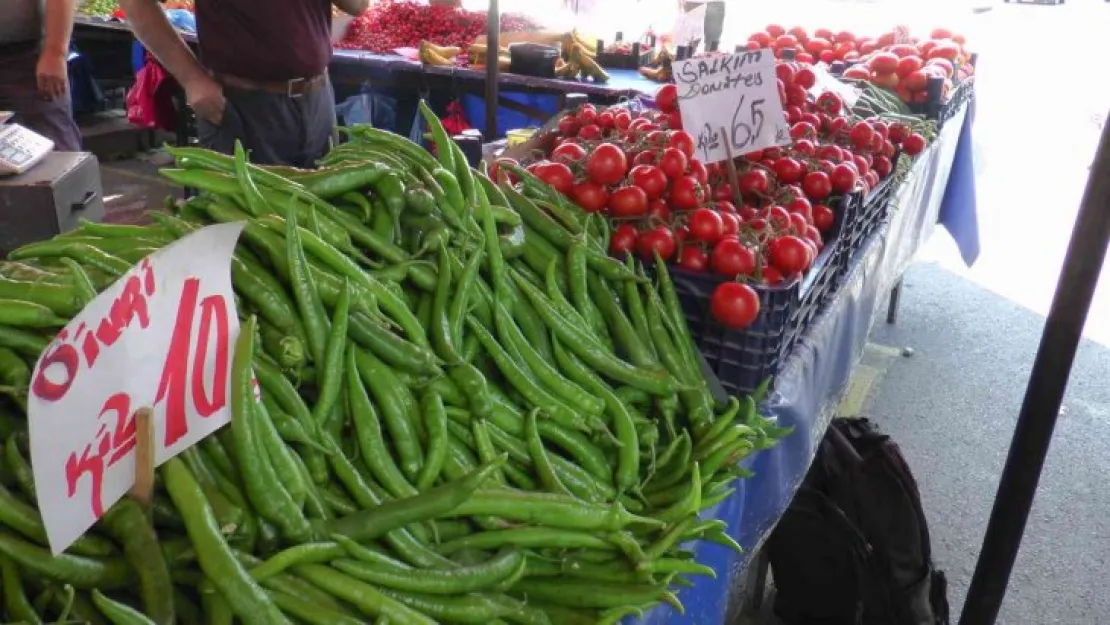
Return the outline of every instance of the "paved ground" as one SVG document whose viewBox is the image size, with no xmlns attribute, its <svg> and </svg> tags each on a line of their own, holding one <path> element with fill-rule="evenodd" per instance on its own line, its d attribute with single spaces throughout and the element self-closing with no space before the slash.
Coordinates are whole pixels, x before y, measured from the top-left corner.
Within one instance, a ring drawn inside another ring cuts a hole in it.
<svg viewBox="0 0 1110 625">
<path fill-rule="evenodd" d="M 845 410 L 874 415 L 898 439 L 916 472 L 931 525 L 937 562 L 949 575 L 954 616 L 959 615 L 1022 396 L 1102 121 L 1110 105 L 1110 83 L 1092 59 L 1101 59 L 1110 21 L 1110 3 L 1094 0 L 1071 0 L 1061 7 L 995 4 L 989 12 L 973 15 L 970 4 L 928 3 L 928 12 L 887 4 L 864 4 L 792 2 L 806 11 L 785 10 L 783 3 L 757 3 L 749 14 L 729 13 L 740 32 L 787 15 L 808 15 L 804 23 L 834 27 L 898 21 L 963 29 L 981 53 L 977 89 L 980 105 L 976 128 L 983 255 L 972 271 L 961 267 L 952 245 L 942 233 L 907 276 L 899 325 L 877 327 L 859 375 L 859 390 Z M 1104 593 L 1102 579 L 1110 554 L 1110 492 L 1103 478 L 1110 464 L 1110 282 L 1105 279 L 1097 295 L 1023 547 L 999 623 L 1010 625 L 1099 625 L 1110 622 L 1110 595 Z M 135 221 L 172 191 L 155 178 L 156 165 L 148 161 L 105 162 L 104 175 L 112 220 Z M 899 355 L 905 346 L 915 350 L 910 359 Z"/>
</svg>

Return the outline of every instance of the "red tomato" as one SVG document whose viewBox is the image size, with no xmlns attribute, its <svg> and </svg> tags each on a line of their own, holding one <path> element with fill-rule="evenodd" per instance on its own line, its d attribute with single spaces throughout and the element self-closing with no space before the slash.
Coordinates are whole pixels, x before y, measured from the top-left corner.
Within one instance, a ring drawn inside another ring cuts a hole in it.
<svg viewBox="0 0 1110 625">
<path fill-rule="evenodd" d="M 860 149 L 868 148 L 874 135 L 874 131 L 870 125 L 865 121 L 858 121 L 852 128 L 849 135 L 853 145 Z"/>
<path fill-rule="evenodd" d="M 586 156 L 586 149 L 577 143 L 569 142 L 565 142 L 554 149 L 551 156 L 553 161 L 565 163 L 576 163 L 582 161 Z"/>
<path fill-rule="evenodd" d="M 765 209 L 764 217 L 771 223 L 776 230 L 784 230 L 790 227 L 790 215 L 784 207 L 777 205 L 771 205 Z"/>
<path fill-rule="evenodd" d="M 813 216 L 813 223 L 820 232 L 825 233 L 832 229 L 835 222 L 835 214 L 833 210 L 824 204 L 818 204 L 813 206 L 812 214 Z"/>
<path fill-rule="evenodd" d="M 623 186 L 612 192 L 609 197 L 608 206 L 611 216 L 615 218 L 627 218 L 640 217 L 646 214 L 648 209 L 648 198 L 644 190 L 637 186 Z"/>
<path fill-rule="evenodd" d="M 880 178 L 885 178 L 890 175 L 892 168 L 891 160 L 885 156 L 879 156 L 874 159 L 873 169 Z"/>
<path fill-rule="evenodd" d="M 677 263 L 680 268 L 690 271 L 701 273 L 708 271 L 709 261 L 709 257 L 700 247 L 690 245 L 682 247 Z"/>
<path fill-rule="evenodd" d="M 622 257 L 636 250 L 639 234 L 635 227 L 631 224 L 625 223 L 614 229 L 610 239 L 610 253 L 615 256 Z"/>
<path fill-rule="evenodd" d="M 704 190 L 697 180 L 691 176 L 681 176 L 673 181 L 670 192 L 670 200 L 673 207 L 679 210 L 691 210 L 699 207 L 704 199 Z"/>
<path fill-rule="evenodd" d="M 681 150 L 674 148 L 666 148 L 659 159 L 659 167 L 669 179 L 674 180 L 683 176 L 686 170 L 688 164 L 688 160 L 685 154 Z"/>
<path fill-rule="evenodd" d="M 740 176 L 738 182 L 741 194 L 746 198 L 757 198 L 767 194 L 770 186 L 770 179 L 767 173 L 761 169 L 753 169 Z"/>
<path fill-rule="evenodd" d="M 786 98 L 785 103 L 791 105 L 802 107 L 806 106 L 807 98 L 807 92 L 804 88 L 797 84 L 788 84 L 785 89 Z"/>
<path fill-rule="evenodd" d="M 902 141 L 902 150 L 907 154 L 911 156 L 915 156 L 921 153 L 926 148 L 926 141 L 924 137 L 917 133 L 912 133 L 907 138 Z"/>
<path fill-rule="evenodd" d="M 695 142 L 692 136 L 688 133 L 682 130 L 677 130 L 670 133 L 668 139 L 668 147 L 678 149 L 688 158 L 693 157 L 695 146 Z"/>
<path fill-rule="evenodd" d="M 731 213 L 721 213 L 721 215 L 725 236 L 734 236 L 738 234 L 741 225 L 741 220 L 738 215 Z"/>
<path fill-rule="evenodd" d="M 824 92 L 816 98 L 816 106 L 821 110 L 831 115 L 839 115 L 843 108 L 843 101 L 837 93 L 829 92 Z"/>
<path fill-rule="evenodd" d="M 791 126 L 790 131 L 790 137 L 795 140 L 817 137 L 817 131 L 813 124 L 805 121 L 799 121 Z"/>
<path fill-rule="evenodd" d="M 774 286 L 783 283 L 784 277 L 780 271 L 773 266 L 769 265 L 765 265 L 762 269 L 761 275 L 763 283 L 770 286 Z"/>
<path fill-rule="evenodd" d="M 574 176 L 571 170 L 566 164 L 553 162 L 546 162 L 538 165 L 533 172 L 538 178 L 564 195 L 570 195 L 574 186 Z"/>
<path fill-rule="evenodd" d="M 672 219 L 672 214 L 669 206 L 663 199 L 654 199 L 649 201 L 647 216 L 652 219 L 655 219 L 661 222 L 670 223 Z M 676 232 L 677 237 L 680 233 Z"/>
<path fill-rule="evenodd" d="M 507 158 L 498 158 L 489 168 L 489 175 L 491 179 L 496 182 L 500 182 L 501 171 L 499 165 L 504 164 L 519 167 L 519 162 L 514 159 L 505 157 Z M 517 180 L 507 169 L 504 173 L 511 184 L 516 184 Z"/>
<path fill-rule="evenodd" d="M 708 172 L 706 167 L 699 159 L 691 158 L 688 165 L 690 175 L 694 176 L 703 185 L 708 183 Z"/>
<path fill-rule="evenodd" d="M 756 256 L 752 249 L 742 244 L 735 238 L 722 238 L 713 248 L 711 256 L 711 264 L 714 271 L 718 274 L 732 278 L 741 275 L 752 275 L 756 268 Z"/>
<path fill-rule="evenodd" d="M 632 158 L 632 166 L 649 165 L 655 165 L 657 158 L 657 153 L 651 150 L 645 150 L 638 153 Z"/>
<path fill-rule="evenodd" d="M 653 199 L 661 197 L 666 190 L 668 182 L 667 177 L 660 168 L 650 165 L 637 165 L 630 171 L 630 176 L 632 183 L 643 190 L 649 199 Z"/>
<path fill-rule="evenodd" d="M 606 190 L 603 186 L 591 181 L 585 181 L 575 185 L 572 190 L 571 195 L 572 199 L 587 212 L 599 212 L 605 209 L 608 202 L 608 194 Z"/>
<path fill-rule="evenodd" d="M 801 215 L 805 219 L 807 223 L 813 223 L 813 208 L 809 200 L 803 197 L 797 197 L 790 202 L 786 207 L 789 213 Z"/>
<path fill-rule="evenodd" d="M 837 139 L 842 134 L 847 132 L 849 121 L 850 120 L 846 117 L 839 116 L 831 118 L 828 124 L 827 133 L 832 138 Z"/>
<path fill-rule="evenodd" d="M 597 118 L 597 125 L 603 129 L 611 128 L 615 127 L 615 114 L 611 111 L 605 110 L 598 113 Z"/>
<path fill-rule="evenodd" d="M 733 190 L 731 186 L 728 182 L 719 182 L 713 189 L 713 194 L 712 199 L 719 201 L 729 201 L 733 200 Z"/>
<path fill-rule="evenodd" d="M 655 94 L 655 102 L 657 107 L 662 111 L 666 113 L 670 113 L 678 110 L 678 100 L 677 87 L 673 84 L 667 84 L 659 88 Z"/>
<path fill-rule="evenodd" d="M 581 127 L 578 134 L 578 138 L 585 140 L 597 140 L 601 138 L 602 130 L 597 124 L 588 124 Z"/>
<path fill-rule="evenodd" d="M 608 143 L 603 143 L 594 148 L 593 152 L 588 155 L 586 162 L 586 173 L 591 180 L 600 184 L 614 184 L 623 179 L 628 170 L 627 158 L 623 150 L 614 144 Z"/>
<path fill-rule="evenodd" d="M 813 201 L 821 201 L 830 195 L 831 191 L 831 182 L 827 173 L 821 172 L 809 172 L 804 178 L 802 184 L 803 191 L 808 198 Z"/>
<path fill-rule="evenodd" d="M 781 36 L 786 33 L 786 29 L 778 24 L 769 24 L 764 30 L 771 37 L 776 38 Z"/>
<path fill-rule="evenodd" d="M 714 208 L 720 213 L 731 213 L 735 214 L 737 210 L 733 203 L 730 201 L 725 200 L 715 201 Z"/>
<path fill-rule="evenodd" d="M 900 78 L 904 78 L 909 74 L 922 68 L 924 64 L 921 58 L 917 56 L 906 56 L 897 61 L 896 72 Z"/>
<path fill-rule="evenodd" d="M 796 140 L 793 146 L 794 151 L 803 156 L 815 156 L 816 148 L 813 142 L 807 139 Z"/>
<path fill-rule="evenodd" d="M 769 245 L 769 258 L 772 264 L 785 275 L 789 275 L 803 272 L 808 267 L 810 260 L 806 244 L 798 237 L 790 235 L 784 235 L 773 239 Z"/>
<path fill-rule="evenodd" d="M 804 216 L 797 213 L 790 213 L 790 230 L 796 234 L 800 235 L 804 235 L 806 229 L 809 225 Z"/>
<path fill-rule="evenodd" d="M 584 125 L 593 124 L 596 122 L 597 112 L 595 107 L 591 104 L 586 104 L 581 106 L 577 114 L 580 124 Z"/>
<path fill-rule="evenodd" d="M 666 121 L 667 127 L 674 130 L 678 130 L 683 128 L 683 126 L 680 112 L 677 109 L 667 114 Z"/>
<path fill-rule="evenodd" d="M 776 63 L 775 70 L 777 78 L 783 82 L 787 86 L 793 84 L 795 79 L 796 71 L 791 63 Z"/>
<path fill-rule="evenodd" d="M 615 116 L 615 124 L 618 129 L 623 130 L 628 129 L 632 121 L 631 115 L 626 111 L 620 111 Z"/>
<path fill-rule="evenodd" d="M 667 226 L 660 225 L 641 234 L 637 242 L 637 249 L 641 257 L 646 260 L 651 260 L 656 252 L 662 260 L 667 261 L 675 254 L 677 243 L 674 232 Z"/>
<path fill-rule="evenodd" d="M 750 42 L 757 44 L 758 48 L 763 48 L 770 47 L 772 42 L 771 36 L 766 32 L 759 32 L 752 35 L 749 39 Z"/>
<path fill-rule="evenodd" d="M 577 118 L 572 115 L 565 115 L 560 121 L 558 125 L 558 129 L 561 134 L 568 136 L 574 136 L 578 133 L 580 126 Z"/>
<path fill-rule="evenodd" d="M 692 236 L 697 239 L 707 243 L 714 243 L 724 235 L 724 225 L 722 217 L 714 210 L 706 208 L 697 208 L 691 215 L 689 220 L 688 227 Z"/>
<path fill-rule="evenodd" d="M 724 282 L 716 287 L 711 297 L 710 306 L 714 318 L 723 325 L 731 329 L 738 330 L 748 327 L 756 320 L 759 314 L 760 306 L 758 294 L 748 285 L 735 282 Z"/>
<path fill-rule="evenodd" d="M 874 72 L 883 74 L 895 72 L 899 64 L 899 57 L 889 52 L 880 52 L 873 55 L 868 63 L 869 69 Z"/>
<path fill-rule="evenodd" d="M 907 88 L 910 92 L 921 92 L 925 90 L 927 86 L 930 77 L 929 73 L 923 70 L 915 70 L 906 75 L 901 84 Z"/>
<path fill-rule="evenodd" d="M 798 160 L 787 157 L 776 160 L 774 171 L 776 177 L 780 183 L 791 184 L 795 183 L 801 180 L 805 172 L 804 166 Z"/>
<path fill-rule="evenodd" d="M 846 194 L 852 191 L 855 187 L 858 181 L 859 175 L 854 166 L 850 166 L 842 163 L 835 166 L 830 176 L 830 180 L 833 192 L 839 194 Z"/>
<path fill-rule="evenodd" d="M 777 48 L 794 48 L 798 43 L 797 38 L 792 35 L 784 34 L 777 37 L 774 42 L 774 46 Z"/>
</svg>

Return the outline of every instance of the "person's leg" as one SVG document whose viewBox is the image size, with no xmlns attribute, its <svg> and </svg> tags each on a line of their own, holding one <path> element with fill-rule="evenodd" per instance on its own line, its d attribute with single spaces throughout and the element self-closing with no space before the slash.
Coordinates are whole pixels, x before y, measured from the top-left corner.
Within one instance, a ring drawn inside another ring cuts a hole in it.
<svg viewBox="0 0 1110 625">
<path fill-rule="evenodd" d="M 79 151 L 81 147 L 80 132 L 72 116 L 72 106 L 68 90 L 64 97 L 53 100 L 44 100 L 38 92 L 36 77 L 37 49 L 30 50 L 0 58 L 0 109 L 15 112 L 12 122 L 22 125 L 52 140 L 57 151 Z"/>
<path fill-rule="evenodd" d="M 705 41 L 705 48 L 708 50 L 716 50 L 719 46 L 723 34 L 723 30 L 725 11 L 725 2 L 709 2 L 706 6 L 706 14 L 704 23 Z"/>
<path fill-rule="evenodd" d="M 202 146 L 227 154 L 233 153 L 236 139 L 241 141 L 252 163 L 264 165 L 297 165 L 301 159 L 303 129 L 302 120 L 291 98 L 261 91 L 242 90 L 225 87 L 224 92 L 227 104 L 221 125 L 215 126 L 201 119 L 197 121 L 199 139 Z"/>
</svg>

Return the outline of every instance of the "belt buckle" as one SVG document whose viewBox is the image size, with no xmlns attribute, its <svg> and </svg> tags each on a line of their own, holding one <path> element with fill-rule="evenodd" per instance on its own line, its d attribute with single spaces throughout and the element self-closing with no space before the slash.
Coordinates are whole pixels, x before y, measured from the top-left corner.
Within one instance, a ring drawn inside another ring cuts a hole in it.
<svg viewBox="0 0 1110 625">
<path fill-rule="evenodd" d="M 287 96 L 292 99 L 300 98 L 303 94 L 303 92 L 299 93 L 294 93 L 294 86 L 306 82 L 306 78 L 297 78 L 287 81 Z"/>
</svg>

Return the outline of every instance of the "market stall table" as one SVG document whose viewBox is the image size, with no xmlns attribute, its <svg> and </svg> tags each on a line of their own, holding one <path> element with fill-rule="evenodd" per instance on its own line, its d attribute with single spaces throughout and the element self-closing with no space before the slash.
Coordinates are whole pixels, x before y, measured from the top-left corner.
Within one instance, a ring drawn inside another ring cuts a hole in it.
<svg viewBox="0 0 1110 625">
<path fill-rule="evenodd" d="M 736 482 L 736 492 L 701 517 L 728 520 L 731 534 L 747 552 L 742 556 L 714 543 L 699 542 L 695 549 L 697 561 L 718 571 L 718 578 L 694 577 L 692 586 L 678 593 L 687 612 L 680 616 L 668 605 L 659 606 L 640 621 L 645 624 L 724 623 L 740 606 L 746 575 L 756 553 L 789 505 L 806 472 L 862 354 L 871 327 L 888 291 L 895 286 L 921 246 L 928 240 L 939 218 L 956 240 L 970 265 L 978 251 L 973 171 L 971 165 L 971 124 L 975 107 L 971 103 L 944 127 L 934 144 L 919 157 L 905 183 L 893 196 L 890 220 L 862 246 L 838 294 L 798 344 L 776 378 L 775 391 L 762 411 L 797 430 L 771 449 L 758 454 L 746 465 L 756 476 Z"/>
</svg>

